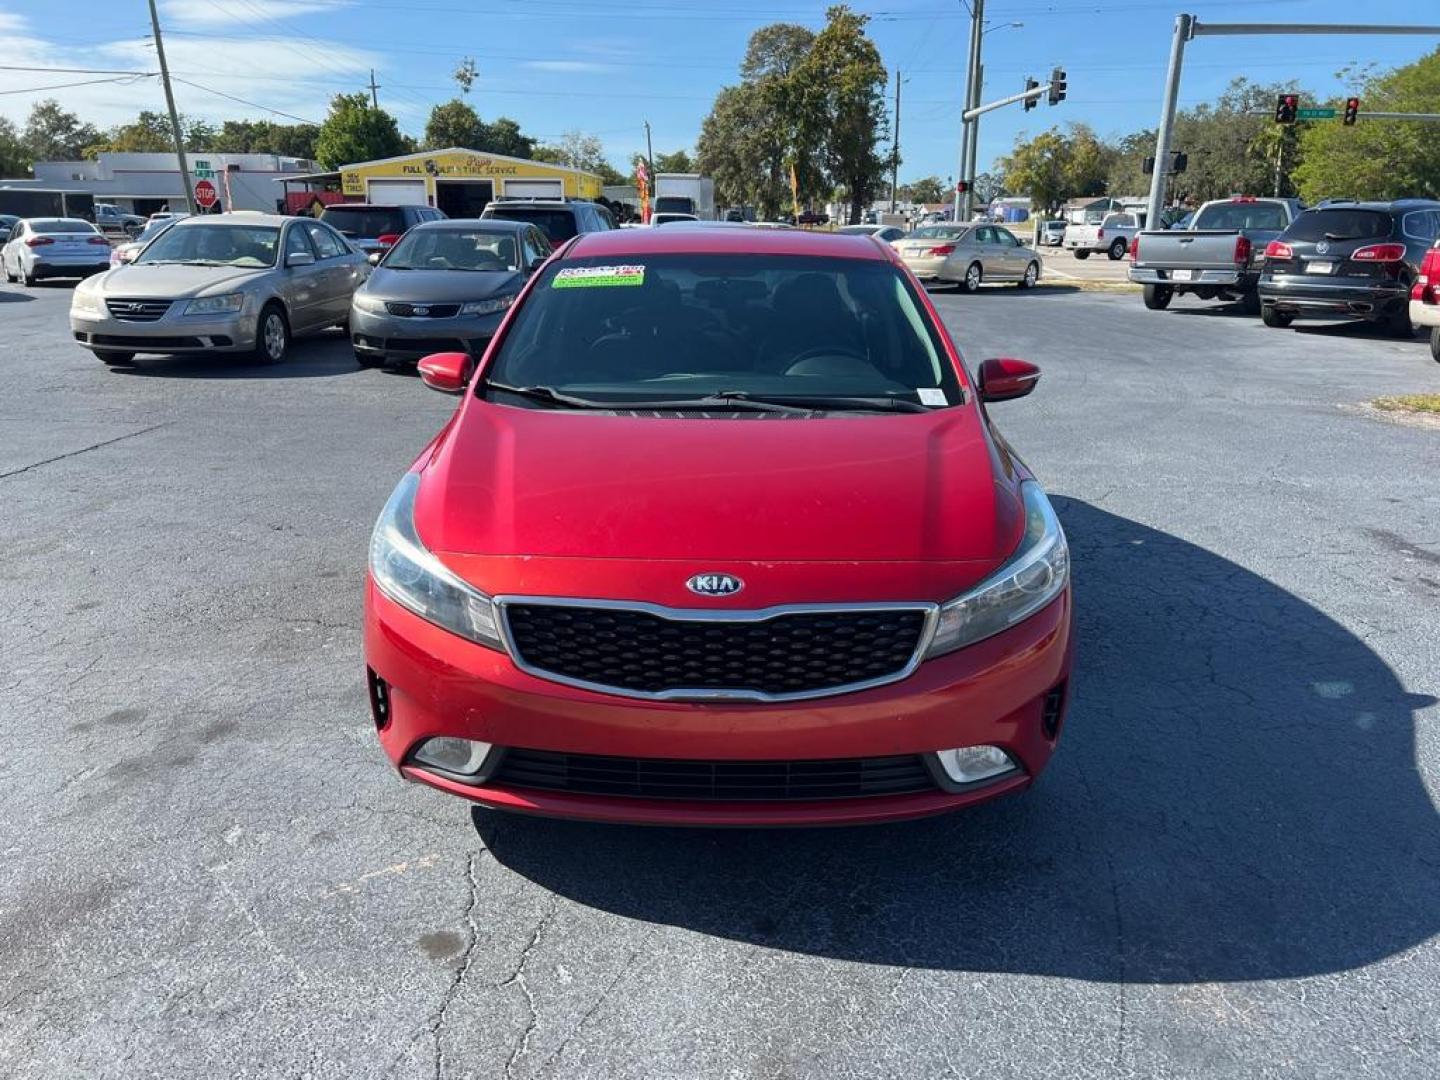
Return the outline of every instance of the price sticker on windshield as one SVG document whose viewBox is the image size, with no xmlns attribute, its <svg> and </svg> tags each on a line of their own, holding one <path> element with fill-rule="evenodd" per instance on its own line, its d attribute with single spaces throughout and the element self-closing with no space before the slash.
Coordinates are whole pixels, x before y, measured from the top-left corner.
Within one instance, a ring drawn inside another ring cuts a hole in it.
<svg viewBox="0 0 1440 1080">
<path fill-rule="evenodd" d="M 561 269 L 552 281 L 552 288 L 641 286 L 644 282 L 645 265 L 616 265 L 569 268 Z"/>
</svg>

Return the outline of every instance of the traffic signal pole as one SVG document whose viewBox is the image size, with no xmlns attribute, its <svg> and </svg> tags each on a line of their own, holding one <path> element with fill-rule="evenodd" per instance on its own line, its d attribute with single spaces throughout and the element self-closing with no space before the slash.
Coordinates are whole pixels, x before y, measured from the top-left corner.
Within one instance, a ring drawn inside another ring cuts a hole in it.
<svg viewBox="0 0 1440 1080">
<path fill-rule="evenodd" d="M 984 0 L 974 0 L 971 6 L 971 22 L 967 76 L 962 114 L 967 113 L 978 104 L 981 91 L 980 70 L 981 39 L 983 32 Z M 962 116 L 961 144 L 957 179 L 963 183 L 973 174 L 972 148 L 976 140 L 972 138 L 976 124 Z M 970 207 L 968 189 L 963 199 L 964 218 L 962 216 L 962 197 L 958 184 L 953 194 L 954 201 L 953 216 L 957 222 L 967 219 Z"/>
<path fill-rule="evenodd" d="M 1179 89 L 1185 46 L 1188 41 L 1199 36 L 1304 35 L 1440 35 L 1440 26 L 1339 24 L 1202 23 L 1192 15 L 1181 14 L 1176 17 L 1175 31 L 1163 97 L 1160 123 L 1157 133 L 1155 160 L 1167 161 Z M 1155 228 L 1165 203 L 1166 185 L 1164 172 L 1157 169 L 1153 177 L 1148 203 L 1147 227 Z M 1361 117 L 1383 118 L 1379 114 L 1360 113 Z"/>
</svg>

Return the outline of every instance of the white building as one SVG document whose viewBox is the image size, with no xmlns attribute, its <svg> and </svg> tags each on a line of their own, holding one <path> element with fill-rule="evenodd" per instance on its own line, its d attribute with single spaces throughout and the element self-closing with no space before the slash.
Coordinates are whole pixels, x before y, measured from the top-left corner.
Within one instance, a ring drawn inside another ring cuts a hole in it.
<svg viewBox="0 0 1440 1080">
<path fill-rule="evenodd" d="M 123 211 L 146 216 L 159 210 L 185 210 L 186 202 L 175 155 L 164 153 L 100 153 L 95 160 L 34 163 L 34 179 L 0 181 L 6 187 L 31 187 L 93 193 L 96 201 L 116 204 Z M 314 172 L 318 166 L 313 161 L 269 154 L 218 154 L 201 152 L 186 154 L 192 185 L 203 178 L 209 180 L 217 191 L 221 209 L 283 210 L 283 190 L 275 181 L 288 175 Z"/>
</svg>

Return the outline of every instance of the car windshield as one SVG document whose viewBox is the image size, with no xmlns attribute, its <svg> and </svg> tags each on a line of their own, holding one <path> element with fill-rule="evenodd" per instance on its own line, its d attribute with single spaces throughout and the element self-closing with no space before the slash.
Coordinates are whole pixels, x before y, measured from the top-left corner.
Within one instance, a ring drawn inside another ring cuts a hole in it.
<svg viewBox="0 0 1440 1080">
<path fill-rule="evenodd" d="M 882 227 L 871 224 L 863 224 L 859 225 L 849 225 L 841 227 L 836 231 L 843 234 L 859 234 L 872 235 L 880 231 Z"/>
<path fill-rule="evenodd" d="M 32 231 L 38 234 L 93 233 L 97 232 L 94 226 L 82 220 L 66 219 L 31 219 L 29 224 Z"/>
<path fill-rule="evenodd" d="M 396 207 L 381 207 L 349 208 L 333 206 L 325 208 L 320 219 L 349 238 L 376 239 L 382 236 L 403 234 L 406 230 L 403 210 Z"/>
<path fill-rule="evenodd" d="M 1285 239 L 1306 242 L 1325 240 L 1347 240 L 1389 236 L 1392 222 L 1387 214 L 1373 210 L 1328 208 L 1311 210 L 1301 215 L 1285 233 Z"/>
<path fill-rule="evenodd" d="M 405 235 L 383 261 L 384 268 L 395 270 L 433 269 L 468 271 L 512 271 L 517 268 L 516 247 L 513 234 L 469 228 L 446 227 L 413 230 Z"/>
<path fill-rule="evenodd" d="M 909 234 L 910 239 L 954 239 L 964 235 L 968 230 L 967 226 L 929 226 L 918 228 Z"/>
<path fill-rule="evenodd" d="M 558 245 L 574 237 L 577 232 L 574 212 L 567 209 L 526 206 L 503 206 L 492 203 L 487 209 L 486 217 L 504 220 L 531 223 L 541 228 L 553 245 Z"/>
<path fill-rule="evenodd" d="M 173 224 L 170 219 L 150 220 L 141 231 L 134 238 L 134 242 L 145 242 L 150 240 Z"/>
<path fill-rule="evenodd" d="M 273 226 L 207 223 L 177 225 L 150 243 L 135 261 L 139 264 L 172 263 L 260 268 L 275 265 L 280 230 Z"/>
<path fill-rule="evenodd" d="M 874 399 L 879 405 L 940 406 L 961 400 L 957 375 L 906 276 L 888 261 L 767 255 L 657 254 L 620 259 L 589 258 L 549 264 L 516 316 L 487 372 L 488 382 L 519 388 L 543 388 L 584 399 L 634 403 L 714 401 L 727 396 L 806 401 Z"/>
<path fill-rule="evenodd" d="M 1194 229 L 1235 230 L 1245 229 L 1282 230 L 1286 227 L 1284 208 L 1281 204 L 1262 202 L 1228 202 L 1207 206 L 1197 213 Z"/>
</svg>

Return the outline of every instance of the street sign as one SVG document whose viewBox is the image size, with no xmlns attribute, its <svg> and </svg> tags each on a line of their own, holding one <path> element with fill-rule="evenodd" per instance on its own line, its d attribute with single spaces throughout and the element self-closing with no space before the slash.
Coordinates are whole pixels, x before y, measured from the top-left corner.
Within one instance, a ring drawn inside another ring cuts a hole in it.
<svg viewBox="0 0 1440 1080">
<path fill-rule="evenodd" d="M 208 160 L 201 160 L 197 159 L 192 162 L 192 173 L 198 178 L 206 179 L 213 178 L 214 172 Z"/>
<path fill-rule="evenodd" d="M 1299 108 L 1296 116 L 1301 120 L 1332 119 L 1338 114 L 1336 108 Z"/>
<path fill-rule="evenodd" d="M 213 183 L 206 179 L 201 179 L 195 185 L 194 189 L 195 201 L 201 208 L 208 209 L 218 201 L 218 193 Z"/>
</svg>

